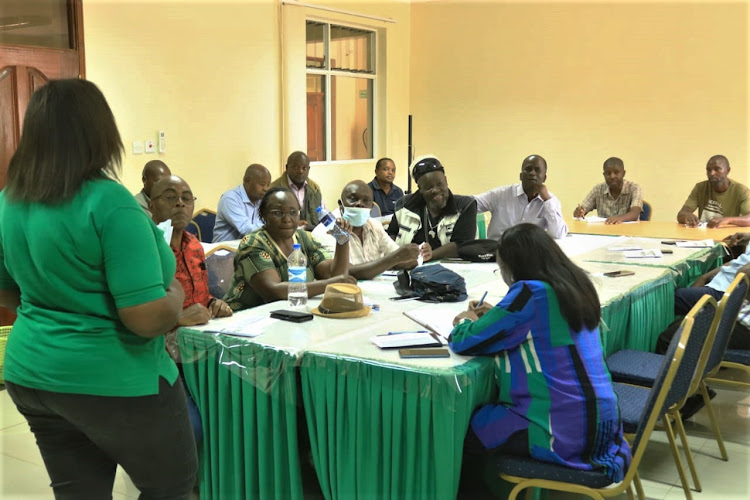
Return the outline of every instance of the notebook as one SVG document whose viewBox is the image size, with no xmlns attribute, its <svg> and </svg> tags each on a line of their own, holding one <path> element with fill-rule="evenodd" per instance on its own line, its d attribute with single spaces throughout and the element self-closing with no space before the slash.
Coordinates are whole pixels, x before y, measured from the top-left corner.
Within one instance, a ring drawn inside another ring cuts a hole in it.
<svg viewBox="0 0 750 500">
<path fill-rule="evenodd" d="M 438 334 L 445 339 L 449 337 L 453 329 L 453 320 L 458 313 L 458 311 L 448 308 L 443 305 L 439 307 L 433 306 L 427 306 L 405 311 L 404 314 L 408 317 L 422 326 Z"/>
</svg>

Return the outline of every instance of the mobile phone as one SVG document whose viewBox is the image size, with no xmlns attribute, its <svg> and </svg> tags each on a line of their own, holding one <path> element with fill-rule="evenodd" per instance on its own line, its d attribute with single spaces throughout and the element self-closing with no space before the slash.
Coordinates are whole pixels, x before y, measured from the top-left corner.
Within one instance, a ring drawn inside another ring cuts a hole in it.
<svg viewBox="0 0 750 500">
<path fill-rule="evenodd" d="M 402 358 L 445 358 L 450 357 L 450 351 L 446 348 L 421 348 L 417 349 L 399 349 L 399 356 Z"/>
<path fill-rule="evenodd" d="M 287 321 L 298 323 L 309 321 L 313 319 L 313 315 L 310 313 L 297 311 L 283 310 L 275 310 L 270 313 L 270 317 Z"/>
<path fill-rule="evenodd" d="M 617 270 L 619 271 L 606 272 L 602 274 L 607 277 L 617 277 L 630 276 L 635 274 L 635 272 L 634 271 L 622 270 Z"/>
<path fill-rule="evenodd" d="M 673 250 L 669 249 L 663 249 L 661 250 L 662 254 L 673 254 Z"/>
<path fill-rule="evenodd" d="M 416 296 L 410 296 L 406 295 L 408 296 L 402 296 L 392 297 L 388 300 L 395 301 L 402 301 L 417 300 L 421 297 L 414 295 Z"/>
<path fill-rule="evenodd" d="M 442 262 L 449 263 L 464 263 L 468 264 L 472 262 L 458 257 L 448 257 L 446 258 L 441 259 Z"/>
<path fill-rule="evenodd" d="M 666 245 L 676 245 L 677 242 L 675 241 L 661 241 L 661 244 Z"/>
</svg>

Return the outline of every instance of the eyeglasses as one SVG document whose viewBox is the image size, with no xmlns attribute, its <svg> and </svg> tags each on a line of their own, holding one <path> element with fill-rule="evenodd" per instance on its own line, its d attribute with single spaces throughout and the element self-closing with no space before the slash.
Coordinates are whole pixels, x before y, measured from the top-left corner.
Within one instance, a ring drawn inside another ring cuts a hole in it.
<svg viewBox="0 0 750 500">
<path fill-rule="evenodd" d="M 271 210 L 267 213 L 277 219 L 283 219 L 287 214 L 290 218 L 294 218 L 298 216 L 300 212 L 298 209 L 290 209 L 289 211 L 275 210 Z"/>
<path fill-rule="evenodd" d="M 167 203 L 172 204 L 176 203 L 179 198 L 184 204 L 192 204 L 198 199 L 191 195 L 183 195 L 179 196 L 172 194 L 164 194 L 153 198 L 154 200 L 160 198 L 166 201 Z"/>
<path fill-rule="evenodd" d="M 441 163 L 437 158 L 432 157 L 428 157 L 421 160 L 415 164 L 412 170 L 412 177 L 416 180 L 420 177 L 428 173 L 435 171 L 440 171 L 444 172 L 444 168 Z"/>
</svg>

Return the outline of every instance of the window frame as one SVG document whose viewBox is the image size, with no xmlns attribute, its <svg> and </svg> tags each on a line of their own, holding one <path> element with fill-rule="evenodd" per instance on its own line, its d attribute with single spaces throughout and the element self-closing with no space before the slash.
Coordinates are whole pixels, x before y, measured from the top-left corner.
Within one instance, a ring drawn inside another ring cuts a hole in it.
<svg viewBox="0 0 750 500">
<path fill-rule="evenodd" d="M 305 27 L 310 22 L 324 24 L 324 68 L 307 68 L 307 61 L 305 57 L 305 82 L 308 75 L 324 76 L 325 131 L 325 160 L 310 161 L 310 166 L 321 165 L 340 165 L 359 164 L 377 159 L 378 101 L 378 30 L 371 27 L 335 20 L 320 18 L 312 16 L 305 16 Z M 332 119 L 331 84 L 332 76 L 369 79 L 372 83 L 371 107 L 372 119 L 371 141 L 372 145 L 371 158 L 366 158 L 339 160 L 332 160 L 333 153 L 332 142 Z M 330 29 L 332 25 L 366 31 L 372 34 L 369 45 L 371 63 L 373 69 L 371 73 L 331 69 L 330 58 Z"/>
</svg>

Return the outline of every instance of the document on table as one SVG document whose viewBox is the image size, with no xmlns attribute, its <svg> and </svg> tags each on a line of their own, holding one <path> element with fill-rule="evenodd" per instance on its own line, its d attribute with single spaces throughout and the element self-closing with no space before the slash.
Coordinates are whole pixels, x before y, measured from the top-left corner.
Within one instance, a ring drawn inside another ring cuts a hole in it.
<svg viewBox="0 0 750 500">
<path fill-rule="evenodd" d="M 424 332 L 412 332 L 410 333 L 401 333 L 377 335 L 370 338 L 370 341 L 378 347 L 382 349 L 410 347 L 439 347 L 446 344 L 433 334 Z"/>
<path fill-rule="evenodd" d="M 661 250 L 657 249 L 646 249 L 644 250 L 640 250 L 624 251 L 623 256 L 627 258 L 660 258 L 663 256 Z"/>
<path fill-rule="evenodd" d="M 456 310 L 432 306 L 427 306 L 403 312 L 405 315 L 417 323 L 447 339 L 453 330 L 453 320 L 458 312 Z"/>
<path fill-rule="evenodd" d="M 613 246 L 607 247 L 607 250 L 612 251 L 635 251 L 642 250 L 642 246 L 630 245 L 621 245 L 619 246 Z"/>
<path fill-rule="evenodd" d="M 221 333 L 239 336 L 251 337 L 255 337 L 264 333 L 267 328 L 280 320 L 266 316 L 257 316 L 253 317 L 241 316 L 233 316 L 225 318 L 219 318 L 210 320 L 208 324 L 192 326 L 189 328 L 207 332 Z"/>
<path fill-rule="evenodd" d="M 679 241 L 675 242 L 675 245 L 682 248 L 712 248 L 714 245 L 714 240 L 710 239 L 704 239 L 706 240 L 686 241 Z"/>
</svg>

